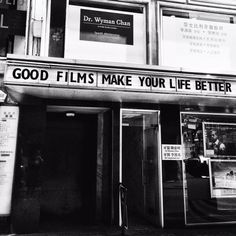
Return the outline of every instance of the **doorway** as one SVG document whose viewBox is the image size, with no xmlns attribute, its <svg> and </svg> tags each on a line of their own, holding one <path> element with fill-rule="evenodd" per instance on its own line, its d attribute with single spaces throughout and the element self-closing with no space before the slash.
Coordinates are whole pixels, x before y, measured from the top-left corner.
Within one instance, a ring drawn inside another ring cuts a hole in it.
<svg viewBox="0 0 236 236">
<path fill-rule="evenodd" d="M 161 201 L 161 182 L 159 146 L 160 141 L 159 134 L 159 125 L 158 121 L 159 117 L 159 112 L 150 110 L 142 110 L 122 109 L 121 120 L 122 124 L 121 147 L 122 148 L 121 179 L 122 184 L 127 188 L 127 203 L 129 227 L 130 228 L 140 225 L 149 225 L 162 226 Z"/>
<path fill-rule="evenodd" d="M 103 223 L 109 214 L 109 203 L 110 199 L 109 194 L 109 163 L 108 158 L 110 150 L 110 118 L 109 111 L 104 109 L 59 107 L 49 107 L 47 113 L 44 152 L 44 161 L 42 171 L 42 188 L 40 202 L 40 218 L 41 230 L 46 231 L 56 230 L 63 231 L 73 230 L 78 227 Z M 103 211 L 103 205 L 107 206 Z"/>
</svg>

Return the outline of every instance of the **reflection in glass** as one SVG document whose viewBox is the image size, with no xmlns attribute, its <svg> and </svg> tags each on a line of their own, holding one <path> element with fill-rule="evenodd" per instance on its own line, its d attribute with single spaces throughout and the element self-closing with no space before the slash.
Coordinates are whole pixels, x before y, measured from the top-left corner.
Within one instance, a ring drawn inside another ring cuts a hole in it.
<svg viewBox="0 0 236 236">
<path fill-rule="evenodd" d="M 159 212 L 158 171 L 158 113 L 153 111 L 143 111 L 123 110 L 122 113 L 122 182 L 128 190 L 128 197 L 127 201 L 129 220 L 129 224 L 136 223 L 146 223 L 151 222 L 157 225 L 160 221 Z"/>
<path fill-rule="evenodd" d="M 232 115 L 207 114 L 186 112 L 181 114 L 182 139 L 184 166 L 184 186 L 185 208 L 185 214 L 186 224 L 200 224 L 205 223 L 228 222 L 236 221 L 236 208 L 232 206 L 236 205 L 236 194 L 232 193 L 232 191 L 224 188 L 223 184 L 226 183 L 223 179 L 222 175 L 230 174 L 229 164 L 235 163 L 233 155 L 225 155 L 227 144 L 236 142 L 236 137 L 234 133 L 236 117 Z M 233 154 L 236 150 L 230 150 Z M 231 191 L 230 198 L 227 196 Z M 216 144 L 218 144 L 218 148 L 216 151 Z M 222 158 L 226 159 L 220 161 Z M 220 164 L 221 169 L 218 168 Z"/>
</svg>

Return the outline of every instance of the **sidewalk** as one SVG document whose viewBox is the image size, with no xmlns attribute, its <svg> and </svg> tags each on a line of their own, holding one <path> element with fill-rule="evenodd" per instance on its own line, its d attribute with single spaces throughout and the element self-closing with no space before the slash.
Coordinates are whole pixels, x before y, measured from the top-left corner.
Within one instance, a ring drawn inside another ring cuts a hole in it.
<svg viewBox="0 0 236 236">
<path fill-rule="evenodd" d="M 212 227 L 206 228 L 208 227 L 202 228 L 191 228 L 171 229 L 167 229 L 145 228 L 141 228 L 135 227 L 137 228 L 127 230 L 125 234 L 127 236 L 236 236 L 236 226 L 218 226 Z M 10 234 L 8 235 L 27 236 L 118 236 L 122 235 L 120 229 L 116 228 L 95 228 L 87 228 L 79 230 L 67 232 L 55 232 L 45 233 L 23 234 Z"/>
</svg>

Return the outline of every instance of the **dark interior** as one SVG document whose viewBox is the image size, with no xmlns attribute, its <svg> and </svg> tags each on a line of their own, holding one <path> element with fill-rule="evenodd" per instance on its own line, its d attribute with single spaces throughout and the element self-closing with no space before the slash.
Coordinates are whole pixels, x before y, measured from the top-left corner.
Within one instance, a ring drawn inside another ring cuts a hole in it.
<svg viewBox="0 0 236 236">
<path fill-rule="evenodd" d="M 74 224 L 74 225 L 93 224 L 95 220 L 96 210 L 96 173 L 97 151 L 97 115 L 77 114 L 73 117 L 68 117 L 63 113 L 55 112 L 53 113 L 47 113 L 47 122 L 45 136 L 44 162 L 42 172 L 41 214 L 40 219 L 43 226 L 53 227 L 54 222 L 58 227 L 62 221 L 64 226 Z"/>
</svg>

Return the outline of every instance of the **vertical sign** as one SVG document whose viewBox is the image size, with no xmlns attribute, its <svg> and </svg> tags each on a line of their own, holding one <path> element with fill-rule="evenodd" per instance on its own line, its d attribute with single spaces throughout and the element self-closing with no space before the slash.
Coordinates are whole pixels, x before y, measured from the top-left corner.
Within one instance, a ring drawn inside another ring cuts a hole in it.
<svg viewBox="0 0 236 236">
<path fill-rule="evenodd" d="M 0 106 L 0 215 L 8 215 L 10 214 L 13 179 L 14 171 L 15 160 L 16 148 L 17 133 L 19 114 L 19 108 L 14 106 Z"/>
</svg>

